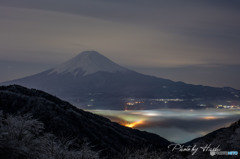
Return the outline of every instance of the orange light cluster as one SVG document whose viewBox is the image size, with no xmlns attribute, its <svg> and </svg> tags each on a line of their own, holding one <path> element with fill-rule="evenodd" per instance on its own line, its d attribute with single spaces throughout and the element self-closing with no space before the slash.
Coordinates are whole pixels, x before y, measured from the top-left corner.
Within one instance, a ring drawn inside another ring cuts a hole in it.
<svg viewBox="0 0 240 159">
<path fill-rule="evenodd" d="M 140 121 L 131 122 L 133 123 L 124 124 L 124 126 L 132 128 L 138 126 L 136 125 L 140 125 L 144 123 L 143 120 L 138 120 Z"/>
<path fill-rule="evenodd" d="M 203 117 L 203 119 L 208 120 L 212 120 L 217 119 L 217 117 L 211 116 L 205 116 L 207 117 Z"/>
</svg>

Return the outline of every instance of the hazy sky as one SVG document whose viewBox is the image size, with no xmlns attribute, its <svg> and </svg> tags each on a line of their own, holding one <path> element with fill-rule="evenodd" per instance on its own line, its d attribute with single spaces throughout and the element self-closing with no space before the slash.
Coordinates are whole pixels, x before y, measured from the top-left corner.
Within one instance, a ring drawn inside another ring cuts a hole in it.
<svg viewBox="0 0 240 159">
<path fill-rule="evenodd" d="M 54 66 L 74 56 L 80 52 L 86 50 L 96 50 L 119 64 L 140 72 L 174 80 L 175 81 L 183 81 L 188 83 L 209 85 L 214 86 L 229 86 L 240 89 L 240 1 L 238 0 L 200 0 L 196 1 L 188 0 L 172 0 L 170 1 L 156 0 L 49 0 L 0 0 L 0 82 L 39 72 Z"/>
</svg>

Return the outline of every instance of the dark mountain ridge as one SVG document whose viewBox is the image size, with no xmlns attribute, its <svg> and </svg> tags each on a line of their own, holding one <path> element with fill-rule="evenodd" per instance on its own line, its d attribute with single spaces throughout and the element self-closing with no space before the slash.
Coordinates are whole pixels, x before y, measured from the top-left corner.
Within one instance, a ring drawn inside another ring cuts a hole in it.
<svg viewBox="0 0 240 159">
<path fill-rule="evenodd" d="M 13 85 L 9 86 L 0 86 L 0 111 L 2 111 L 4 115 L 8 114 L 15 115 L 20 115 L 31 114 L 36 119 L 44 123 L 45 127 L 44 131 L 49 132 L 59 137 L 73 137 L 77 139 L 76 142 L 86 139 L 94 146 L 93 150 L 102 150 L 101 152 L 104 157 L 116 155 L 125 148 L 133 147 L 136 149 L 144 147 L 144 146 L 151 147 L 161 153 L 161 158 L 199 158 L 199 159 L 211 157 L 209 152 L 198 152 L 193 156 L 189 153 L 185 153 L 176 151 L 172 152 L 168 147 L 171 143 L 165 139 L 159 136 L 154 134 L 125 127 L 113 122 L 106 118 L 87 112 L 75 107 L 70 104 L 42 91 L 34 89 L 30 89 L 17 85 Z M 204 146 L 208 144 L 215 146 L 220 145 L 222 151 L 228 151 L 239 150 L 240 134 L 240 120 L 228 127 L 219 129 L 202 137 L 192 140 L 184 145 L 191 145 Z M 226 156 L 216 156 L 213 158 L 223 158 Z"/>
<path fill-rule="evenodd" d="M 95 103 L 93 109 L 106 107 L 110 109 L 123 109 L 124 103 L 122 99 L 128 98 L 155 99 L 176 99 L 176 98 L 185 100 L 187 103 L 178 102 L 176 105 L 180 108 L 190 104 L 193 108 L 201 103 L 208 102 L 208 105 L 212 105 L 215 100 L 221 100 L 220 104 L 227 101 L 235 101 L 240 102 L 240 91 L 232 88 L 218 88 L 206 86 L 188 84 L 181 82 L 174 82 L 170 80 L 147 75 L 141 74 L 118 65 L 95 51 L 87 51 L 80 54 L 66 62 L 56 67 L 34 75 L 19 79 L 3 83 L 1 85 L 17 84 L 25 86 L 25 87 L 39 89 L 55 95 L 77 105 L 81 105 L 79 101 L 83 102 L 85 106 L 90 99 L 94 99 Z M 152 108 L 161 108 L 161 104 L 157 105 Z M 170 106 L 170 103 L 165 106 Z M 147 106 L 145 109 L 149 109 Z"/>
<path fill-rule="evenodd" d="M 195 145 L 198 147 L 203 147 L 207 145 L 209 145 L 212 147 L 218 147 L 219 145 L 219 149 L 222 151 L 237 151 L 238 153 L 238 155 L 234 156 L 229 156 L 232 158 L 239 158 L 239 153 L 240 147 L 239 142 L 240 144 L 240 120 L 238 120 L 230 125 L 229 127 L 221 128 L 210 133 L 202 137 L 197 138 L 184 144 L 185 145 L 190 145 L 194 146 Z M 206 152 L 198 151 L 195 156 L 193 156 L 189 155 L 189 158 L 209 158 L 207 157 L 222 159 L 229 157 L 225 155 L 214 155 L 214 157 L 210 156 L 209 153 L 210 152 Z"/>
<path fill-rule="evenodd" d="M 41 91 L 33 89 L 28 89 L 21 86 L 15 85 L 5 86 L 0 87 L 0 110 L 2 110 L 4 114 L 11 114 L 16 115 L 31 114 L 35 118 L 44 123 L 46 132 L 50 132 L 59 137 L 64 136 L 76 137 L 79 140 L 87 139 L 97 150 L 104 150 L 105 154 L 107 152 L 110 154 L 116 154 L 120 150 L 126 147 L 140 147 L 144 145 L 152 145 L 157 148 L 161 149 L 165 149 L 170 142 L 163 138 L 159 136 L 154 134 L 125 127 L 113 122 L 106 118 L 84 111 L 73 106 L 67 102 L 65 102 L 51 95 Z"/>
</svg>

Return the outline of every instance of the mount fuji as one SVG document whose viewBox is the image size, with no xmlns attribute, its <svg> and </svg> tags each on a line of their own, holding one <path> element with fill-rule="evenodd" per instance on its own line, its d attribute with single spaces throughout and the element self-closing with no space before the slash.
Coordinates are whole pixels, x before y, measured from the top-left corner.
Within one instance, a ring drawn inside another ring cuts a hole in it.
<svg viewBox="0 0 240 159">
<path fill-rule="evenodd" d="M 210 105 L 216 101 L 220 103 L 229 101 L 238 102 L 240 101 L 240 91 L 232 88 L 219 88 L 197 85 L 188 84 L 181 82 L 175 82 L 170 80 L 147 75 L 142 74 L 123 67 L 113 62 L 106 57 L 95 51 L 84 51 L 68 61 L 58 66 L 34 75 L 19 79 L 2 83 L 1 85 L 17 84 L 32 88 L 39 89 L 55 95 L 81 107 L 94 106 L 90 108 L 117 109 L 124 109 L 124 103 L 130 99 L 140 99 L 145 101 L 144 109 L 156 108 L 169 106 L 186 107 L 194 107 L 200 105 L 200 103 L 204 103 L 204 105 Z M 152 102 L 153 99 L 171 99 L 169 100 L 177 99 L 181 102 L 173 102 L 155 103 Z"/>
<path fill-rule="evenodd" d="M 59 66 L 53 69 L 49 74 L 49 75 L 54 74 L 61 74 L 70 73 L 75 76 L 84 76 L 96 73 L 97 72 L 108 72 L 112 73 L 117 72 L 127 72 L 131 71 L 127 69 L 116 64 L 107 58 L 95 51 L 85 51 L 73 58 Z"/>
</svg>

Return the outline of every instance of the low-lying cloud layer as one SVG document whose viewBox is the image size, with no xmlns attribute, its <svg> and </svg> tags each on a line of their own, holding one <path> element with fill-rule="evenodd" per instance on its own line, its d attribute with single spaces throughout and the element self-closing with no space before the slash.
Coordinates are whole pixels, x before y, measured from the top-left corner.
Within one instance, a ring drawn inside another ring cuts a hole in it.
<svg viewBox="0 0 240 159">
<path fill-rule="evenodd" d="M 92 110 L 92 112 L 102 115 L 114 121 L 126 126 L 132 123 L 138 123 L 133 127 L 142 130 L 144 130 L 158 134 L 163 137 L 167 138 L 168 140 L 180 143 L 186 142 L 197 137 L 205 135 L 213 131 L 226 126 L 238 120 L 239 120 L 239 116 L 240 112 L 239 110 L 219 110 L 215 109 L 209 110 L 211 109 L 205 110 L 191 110 L 193 111 L 188 110 L 162 109 L 157 110 L 129 111 L 118 111 L 96 110 Z"/>
</svg>

